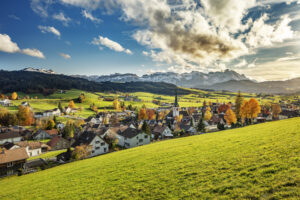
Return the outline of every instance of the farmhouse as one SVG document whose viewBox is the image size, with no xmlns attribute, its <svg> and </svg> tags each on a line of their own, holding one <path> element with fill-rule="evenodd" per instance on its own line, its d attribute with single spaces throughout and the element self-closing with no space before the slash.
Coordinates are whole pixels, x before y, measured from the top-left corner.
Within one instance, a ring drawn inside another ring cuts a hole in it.
<svg viewBox="0 0 300 200">
<path fill-rule="evenodd" d="M 25 148 L 16 148 L 18 149 L 6 150 L 1 150 L 0 155 L 0 177 L 3 176 L 12 175 L 17 173 L 19 169 L 24 169 L 25 167 L 26 160 L 28 157 L 28 155 Z"/>
<path fill-rule="evenodd" d="M 27 153 L 29 157 L 32 157 L 40 155 L 42 152 L 42 146 L 40 142 L 31 142 L 24 141 L 16 143 L 16 145 L 22 148 L 25 148 Z"/>
<path fill-rule="evenodd" d="M 147 144 L 151 143 L 150 142 L 150 136 L 147 134 L 141 131 L 134 128 L 128 128 L 123 131 L 118 131 L 117 135 L 118 141 L 118 145 L 126 148 L 130 148 Z"/>
<path fill-rule="evenodd" d="M 70 141 L 59 136 L 54 136 L 47 144 L 51 149 L 52 151 L 57 150 L 66 149 L 70 147 Z"/>
<path fill-rule="evenodd" d="M 60 116 L 61 114 L 61 113 L 60 109 L 56 108 L 54 109 L 45 111 L 43 114 L 43 117 Z"/>
<path fill-rule="evenodd" d="M 81 134 L 81 135 L 75 142 L 72 146 L 74 147 L 79 146 L 86 145 L 91 147 L 90 157 L 96 156 L 101 154 L 108 153 L 109 149 L 109 145 L 99 136 L 92 132 L 87 132 L 87 131 Z"/>
<path fill-rule="evenodd" d="M 51 139 L 51 137 L 49 133 L 48 134 L 45 130 L 41 130 L 41 129 L 39 130 L 35 133 L 33 134 L 32 139 L 37 140 Z"/>
<path fill-rule="evenodd" d="M 11 101 L 12 100 L 6 99 L 2 100 L 0 100 L 0 105 L 7 107 L 12 106 L 13 105 Z"/>
<path fill-rule="evenodd" d="M 7 142 L 15 143 L 16 142 L 20 142 L 22 140 L 22 136 L 17 132 L 6 132 L 4 133 L 0 133 L 0 145 L 1 145 Z"/>
<path fill-rule="evenodd" d="M 152 138 L 157 139 L 159 139 L 172 138 L 173 136 L 172 132 L 168 126 L 156 125 L 153 129 L 152 134 Z"/>
</svg>

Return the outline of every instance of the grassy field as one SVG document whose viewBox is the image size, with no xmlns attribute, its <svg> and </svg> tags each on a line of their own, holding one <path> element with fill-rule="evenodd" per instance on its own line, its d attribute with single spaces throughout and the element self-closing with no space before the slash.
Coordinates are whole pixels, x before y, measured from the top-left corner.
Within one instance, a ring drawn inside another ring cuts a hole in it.
<svg viewBox="0 0 300 200">
<path fill-rule="evenodd" d="M 36 113 L 51 109 L 57 108 L 59 102 L 61 102 L 62 106 L 67 106 L 70 100 L 75 99 L 82 93 L 84 93 L 86 97 L 86 101 L 83 103 L 76 103 L 76 106 L 82 108 L 80 112 L 76 113 L 75 116 L 86 118 L 95 115 L 94 111 L 90 110 L 90 105 L 95 104 L 98 108 L 99 111 L 111 111 L 114 109 L 112 107 L 113 103 L 108 101 L 103 101 L 103 99 L 99 99 L 99 96 L 104 97 L 118 98 L 121 95 L 126 95 L 123 93 L 94 93 L 86 92 L 78 90 L 70 90 L 62 94 L 58 92 L 48 96 L 36 95 L 36 94 L 28 96 L 33 97 L 37 96 L 39 99 L 19 100 L 13 101 L 14 106 L 8 108 L 13 112 L 17 112 L 17 106 L 21 104 L 24 101 L 28 101 Z M 193 89 L 188 89 L 194 92 L 191 94 L 178 96 L 179 102 L 180 107 L 197 107 L 202 106 L 204 101 L 209 102 L 219 102 L 221 103 L 234 102 L 236 93 L 226 92 L 211 92 Z M 143 101 L 139 102 L 125 102 L 126 106 L 131 105 L 140 108 L 144 105 L 148 108 L 155 108 L 159 106 L 151 102 L 155 99 L 160 99 L 161 103 L 174 103 L 174 96 L 160 95 L 150 93 L 142 92 L 137 92 L 135 93 L 131 93 L 128 95 L 136 96 Z M 258 97 L 254 94 L 243 93 L 244 97 L 247 99 L 254 97 L 258 99 L 261 104 L 268 102 L 277 102 L 284 97 L 279 96 L 267 97 L 262 98 Z M 20 93 L 19 96 L 23 97 L 28 95 Z"/>
<path fill-rule="evenodd" d="M 144 146 L 105 155 L 64 165 L 24 176 L 7 178 L 0 181 L 0 199 L 300 199 L 300 118 L 266 123 L 243 128 L 159 142 Z"/>
</svg>

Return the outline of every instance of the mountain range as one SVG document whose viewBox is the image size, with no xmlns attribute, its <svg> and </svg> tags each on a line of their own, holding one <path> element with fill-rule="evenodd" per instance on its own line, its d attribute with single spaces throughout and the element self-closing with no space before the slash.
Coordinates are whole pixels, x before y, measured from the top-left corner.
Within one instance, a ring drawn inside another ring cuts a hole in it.
<svg viewBox="0 0 300 200">
<path fill-rule="evenodd" d="M 251 93 L 285 94 L 294 93 L 300 93 L 300 78 L 297 78 L 284 81 L 274 81 L 258 82 L 247 77 L 232 70 L 224 70 L 226 71 L 204 73 L 195 71 L 189 73 L 185 73 L 181 74 L 172 72 L 159 72 L 151 74 L 147 74 L 140 76 L 130 73 L 122 74 L 118 73 L 110 75 L 94 75 L 90 76 L 82 75 L 76 75 L 70 76 L 74 78 L 85 79 L 92 82 L 101 83 L 107 83 L 105 82 L 128 84 L 134 82 L 139 82 L 139 84 L 146 83 L 163 83 L 173 84 L 181 87 L 203 89 L 209 90 L 224 91 L 228 91 L 235 92 L 239 91 Z M 52 70 L 30 68 L 26 68 L 20 71 L 34 72 L 38 72 L 46 74 L 57 74 Z"/>
</svg>

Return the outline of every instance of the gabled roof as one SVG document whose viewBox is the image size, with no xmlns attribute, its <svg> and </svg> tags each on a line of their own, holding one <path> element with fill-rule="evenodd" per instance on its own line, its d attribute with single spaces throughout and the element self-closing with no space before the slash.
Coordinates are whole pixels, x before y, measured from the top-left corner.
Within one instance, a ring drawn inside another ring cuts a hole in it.
<svg viewBox="0 0 300 200">
<path fill-rule="evenodd" d="M 74 147 L 84 145 L 90 145 L 90 144 L 97 135 L 94 132 L 88 131 L 85 132 L 80 135 L 80 136 L 75 142 L 72 146 Z M 100 138 L 99 135 L 98 137 Z"/>
<path fill-rule="evenodd" d="M 16 148 L 18 149 L 7 150 L 3 150 L 5 151 L 0 152 L 0 164 L 8 163 L 11 162 L 15 161 L 24 160 L 30 157 L 28 156 L 25 148 Z"/>
<path fill-rule="evenodd" d="M 10 142 L 5 142 L 3 145 L 3 146 L 6 150 L 10 150 L 14 145 L 15 147 L 15 144 Z"/>
<path fill-rule="evenodd" d="M 45 132 L 46 132 L 51 136 L 59 135 L 58 134 L 58 133 L 57 129 L 53 129 L 51 130 L 45 130 Z"/>
<path fill-rule="evenodd" d="M 21 137 L 19 133 L 17 132 L 7 132 L 3 133 L 0 133 L 0 140 L 6 139 L 13 138 Z"/>
<path fill-rule="evenodd" d="M 154 133 L 157 133 L 162 134 L 165 130 L 167 127 L 166 126 L 156 125 L 153 130 Z"/>
<path fill-rule="evenodd" d="M 20 147 L 24 148 L 29 147 L 29 149 L 37 149 L 41 148 L 41 143 L 39 142 L 35 142 L 21 141 L 23 142 L 19 142 L 15 144 L 18 145 Z"/>
<path fill-rule="evenodd" d="M 118 135 L 128 138 L 132 138 L 140 134 L 141 132 L 142 134 L 142 132 L 136 129 L 132 128 L 128 128 L 123 131 L 119 131 L 118 134 Z"/>
<path fill-rule="evenodd" d="M 52 148 L 58 143 L 56 142 L 59 142 L 61 140 L 66 140 L 67 142 L 67 140 L 61 137 L 56 135 L 57 136 L 55 136 L 46 144 Z"/>
</svg>

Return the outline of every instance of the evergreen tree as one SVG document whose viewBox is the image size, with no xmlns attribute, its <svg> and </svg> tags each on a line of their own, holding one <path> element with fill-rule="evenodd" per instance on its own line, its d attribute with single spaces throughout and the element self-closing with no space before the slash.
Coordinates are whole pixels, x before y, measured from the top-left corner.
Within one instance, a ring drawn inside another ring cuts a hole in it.
<svg viewBox="0 0 300 200">
<path fill-rule="evenodd" d="M 225 128 L 224 124 L 219 122 L 217 126 L 218 129 L 221 130 L 225 130 Z"/>
<path fill-rule="evenodd" d="M 151 135 L 151 130 L 149 126 L 146 122 L 147 121 L 144 121 L 141 129 L 142 131 L 149 135 Z"/>
<path fill-rule="evenodd" d="M 61 104 L 61 102 L 59 102 L 58 105 L 59 110 L 62 112 L 63 112 L 63 108 Z"/>
<path fill-rule="evenodd" d="M 202 118 L 201 119 L 199 123 L 198 122 L 197 130 L 200 132 L 205 132 L 205 125 Z"/>
</svg>

